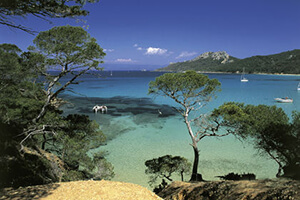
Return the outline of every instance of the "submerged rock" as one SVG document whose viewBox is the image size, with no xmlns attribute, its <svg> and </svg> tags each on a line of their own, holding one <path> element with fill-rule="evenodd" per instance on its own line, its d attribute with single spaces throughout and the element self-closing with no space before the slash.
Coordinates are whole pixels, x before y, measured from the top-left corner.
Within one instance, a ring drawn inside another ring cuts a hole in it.
<svg viewBox="0 0 300 200">
<path fill-rule="evenodd" d="M 165 189 L 158 194 L 161 197 L 166 200 L 233 200 L 237 199 L 258 200 L 271 200 L 275 199 L 286 200 L 300 200 L 300 183 L 299 181 L 283 179 L 265 179 L 267 180 L 241 181 L 218 181 L 202 182 L 194 183 L 178 182 L 174 182 L 166 187 Z"/>
</svg>

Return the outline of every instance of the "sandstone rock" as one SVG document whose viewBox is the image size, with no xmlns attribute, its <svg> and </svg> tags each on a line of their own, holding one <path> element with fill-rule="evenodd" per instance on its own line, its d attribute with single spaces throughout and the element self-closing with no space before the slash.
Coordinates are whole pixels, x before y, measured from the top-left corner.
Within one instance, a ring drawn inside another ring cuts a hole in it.
<svg viewBox="0 0 300 200">
<path fill-rule="evenodd" d="M 67 182 L 44 185 L 33 186 L 16 189 L 7 188 L 0 191 L 0 199 L 16 199 L 29 200 L 33 199 L 50 200 L 162 200 L 162 199 L 147 189 L 141 186 L 135 184 L 101 180 L 103 181 L 83 181 Z"/>
</svg>

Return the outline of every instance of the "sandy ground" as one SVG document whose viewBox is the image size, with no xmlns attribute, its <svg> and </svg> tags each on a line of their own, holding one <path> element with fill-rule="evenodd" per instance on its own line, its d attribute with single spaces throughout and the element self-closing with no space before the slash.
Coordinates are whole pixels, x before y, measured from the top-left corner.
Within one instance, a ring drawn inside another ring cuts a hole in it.
<svg viewBox="0 0 300 200">
<path fill-rule="evenodd" d="M 108 181 L 101 180 L 103 181 L 84 181 L 68 182 L 52 184 L 36 186 L 25 187 L 21 187 L 17 189 L 7 188 L 0 191 L 0 199 L 27 200 L 34 200 L 38 199 L 45 200 L 107 200 L 162 200 L 152 192 L 145 188 L 141 186 L 135 184 L 118 182 Z"/>
</svg>

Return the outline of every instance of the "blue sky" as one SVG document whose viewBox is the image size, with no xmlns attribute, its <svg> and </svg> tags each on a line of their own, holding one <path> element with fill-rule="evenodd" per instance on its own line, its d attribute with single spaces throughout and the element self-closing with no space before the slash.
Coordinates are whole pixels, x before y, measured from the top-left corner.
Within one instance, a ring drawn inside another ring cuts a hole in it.
<svg viewBox="0 0 300 200">
<path fill-rule="evenodd" d="M 67 25 L 88 26 L 87 30 L 91 36 L 96 38 L 99 44 L 107 53 L 104 60 L 108 69 L 137 69 L 146 68 L 151 69 L 167 65 L 171 62 L 177 62 L 191 59 L 207 51 L 225 51 L 236 58 L 243 58 L 258 55 L 267 55 L 300 48 L 300 0 L 214 0 L 210 1 L 198 0 L 100 0 L 99 3 L 86 5 L 85 9 L 91 11 L 89 16 L 79 18 L 87 22 L 70 19 L 51 20 L 52 23 L 32 17 L 21 19 L 22 23 L 38 31 L 47 30 L 54 26 Z M 13 30 L 0 25 L 0 43 L 16 43 L 23 51 L 30 45 L 35 37 L 19 30 Z"/>
</svg>

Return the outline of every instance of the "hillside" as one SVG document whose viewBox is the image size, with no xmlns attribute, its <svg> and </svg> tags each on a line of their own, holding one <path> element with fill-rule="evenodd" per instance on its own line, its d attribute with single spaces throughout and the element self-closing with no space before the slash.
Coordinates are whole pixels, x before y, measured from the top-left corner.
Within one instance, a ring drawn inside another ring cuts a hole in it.
<svg viewBox="0 0 300 200">
<path fill-rule="evenodd" d="M 208 52 L 204 53 L 197 57 L 191 60 L 183 62 L 173 63 L 168 66 L 167 67 L 158 69 L 158 71 L 183 71 L 187 70 L 206 71 L 214 71 L 218 70 L 218 67 L 227 63 L 231 63 L 237 61 L 238 59 L 234 57 L 230 56 L 224 51 L 221 51 L 217 52 Z"/>
<path fill-rule="evenodd" d="M 235 73 L 240 72 L 244 68 L 247 73 L 274 73 L 293 74 L 300 74 L 300 49 L 297 50 L 289 51 L 271 55 L 263 56 L 254 56 L 244 59 L 240 59 L 233 57 L 229 55 L 224 51 L 216 52 L 207 52 L 191 60 L 183 62 L 173 63 L 166 67 L 158 69 L 157 71 L 181 71 L 192 70 L 206 72 L 224 72 Z"/>
<path fill-rule="evenodd" d="M 162 191 L 158 195 L 166 200 L 209 200 L 207 199 L 216 200 L 231 200 L 235 199 L 254 200 L 269 200 L 273 199 L 290 200 L 300 200 L 300 182 L 296 181 L 280 179 L 272 179 L 270 180 L 236 181 L 223 181 L 201 182 L 197 183 L 175 182 L 169 185 Z"/>
</svg>

